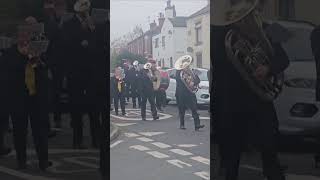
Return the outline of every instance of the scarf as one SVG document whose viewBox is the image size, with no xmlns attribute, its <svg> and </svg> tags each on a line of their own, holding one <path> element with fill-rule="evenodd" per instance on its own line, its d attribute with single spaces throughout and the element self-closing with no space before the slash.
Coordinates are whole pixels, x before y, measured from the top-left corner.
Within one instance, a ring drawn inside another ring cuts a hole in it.
<svg viewBox="0 0 320 180">
<path fill-rule="evenodd" d="M 26 85 L 30 96 L 32 96 L 36 94 L 36 90 L 35 73 L 35 69 L 34 69 L 32 64 L 31 63 L 27 63 L 25 71 L 25 83 Z"/>
</svg>

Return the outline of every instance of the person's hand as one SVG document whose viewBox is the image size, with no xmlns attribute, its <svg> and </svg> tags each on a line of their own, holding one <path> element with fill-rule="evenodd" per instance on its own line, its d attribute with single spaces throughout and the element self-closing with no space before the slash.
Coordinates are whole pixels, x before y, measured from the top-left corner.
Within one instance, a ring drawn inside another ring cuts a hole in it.
<svg viewBox="0 0 320 180">
<path fill-rule="evenodd" d="M 267 76 L 268 75 L 270 70 L 269 67 L 265 66 L 266 65 L 262 65 L 260 66 L 256 69 L 255 76 L 258 80 L 264 80 Z"/>
</svg>

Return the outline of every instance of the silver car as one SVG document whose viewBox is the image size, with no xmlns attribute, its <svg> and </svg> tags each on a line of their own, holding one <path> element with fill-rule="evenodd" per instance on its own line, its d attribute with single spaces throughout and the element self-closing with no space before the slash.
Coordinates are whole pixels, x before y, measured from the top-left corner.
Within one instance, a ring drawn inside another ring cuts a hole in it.
<svg viewBox="0 0 320 180">
<path fill-rule="evenodd" d="M 199 89 L 196 93 L 197 101 L 198 105 L 210 105 L 210 104 L 209 83 L 207 75 L 207 69 L 198 68 L 194 68 L 195 71 L 197 71 L 197 73 L 200 79 Z M 167 70 L 168 74 L 169 74 L 170 80 L 169 86 L 166 92 L 167 96 L 167 101 L 170 102 L 176 103 L 176 99 L 175 95 L 176 89 L 176 80 L 175 78 L 176 74 L 176 70 L 174 69 L 171 69 Z"/>
</svg>

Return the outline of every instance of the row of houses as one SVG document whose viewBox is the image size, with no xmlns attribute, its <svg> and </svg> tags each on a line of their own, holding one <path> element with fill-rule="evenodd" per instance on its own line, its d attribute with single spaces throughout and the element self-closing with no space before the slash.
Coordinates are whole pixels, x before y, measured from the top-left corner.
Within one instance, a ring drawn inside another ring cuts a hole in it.
<svg viewBox="0 0 320 180">
<path fill-rule="evenodd" d="M 157 62 L 159 66 L 167 68 L 172 68 L 176 60 L 181 56 L 187 54 L 191 55 L 194 59 L 194 66 L 208 69 L 210 66 L 210 0 L 209 0 L 207 5 L 198 11 L 187 17 L 183 16 L 177 16 L 175 5 L 171 5 L 171 0 L 168 0 L 165 9 L 165 13 L 159 13 L 158 23 L 155 21 L 150 24 L 149 30 L 139 37 L 128 43 L 127 48 L 130 52 L 136 54 L 147 57 L 153 57 Z"/>
</svg>

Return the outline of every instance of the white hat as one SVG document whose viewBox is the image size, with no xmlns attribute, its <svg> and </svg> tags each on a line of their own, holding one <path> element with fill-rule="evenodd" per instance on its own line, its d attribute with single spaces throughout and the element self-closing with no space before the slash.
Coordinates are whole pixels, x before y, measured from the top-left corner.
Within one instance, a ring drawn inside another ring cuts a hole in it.
<svg viewBox="0 0 320 180">
<path fill-rule="evenodd" d="M 74 5 L 74 10 L 77 12 L 82 12 L 89 11 L 90 9 L 91 4 L 90 0 L 78 0 Z"/>
<path fill-rule="evenodd" d="M 212 25 L 223 26 L 229 25 L 239 21 L 240 20 L 245 17 L 256 8 L 259 3 L 259 0 L 211 0 L 214 2 L 212 3 L 211 4 L 211 13 L 212 11 L 211 18 L 211 23 Z"/>
</svg>

